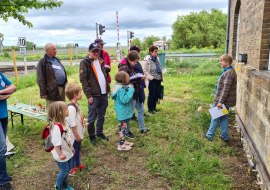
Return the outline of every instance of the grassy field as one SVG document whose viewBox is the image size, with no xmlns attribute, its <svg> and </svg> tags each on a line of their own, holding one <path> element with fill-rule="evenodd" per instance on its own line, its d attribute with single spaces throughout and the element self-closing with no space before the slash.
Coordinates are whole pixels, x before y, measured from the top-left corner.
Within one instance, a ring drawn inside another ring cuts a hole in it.
<svg viewBox="0 0 270 190">
<path fill-rule="evenodd" d="M 199 59 L 188 59 L 180 63 L 168 62 L 164 81 L 165 91 L 165 96 L 158 107 L 159 113 L 145 118 L 147 127 L 151 130 L 149 134 L 142 136 L 139 132 L 138 122 L 132 121 L 131 128 L 137 138 L 134 139 L 135 147 L 129 152 L 120 152 L 116 150 L 117 136 L 117 123 L 112 100 L 109 101 L 104 128 L 105 134 L 110 137 L 110 141 L 106 143 L 99 141 L 97 146 L 91 146 L 86 137 L 83 142 L 82 155 L 83 163 L 90 166 L 90 171 L 84 171 L 75 177 L 70 177 L 71 184 L 77 189 L 83 190 L 92 189 L 162 189 L 227 190 L 233 187 L 232 178 L 227 173 L 223 158 L 236 156 L 233 147 L 227 146 L 218 138 L 219 133 L 211 143 L 202 136 L 209 126 L 210 116 L 205 112 L 198 112 L 197 107 L 202 106 L 207 107 L 212 101 L 211 93 L 214 88 L 221 70 L 217 60 Z M 43 127 L 46 123 L 29 118 L 25 120 L 26 126 L 20 125 L 18 117 L 15 128 L 9 130 L 9 136 L 15 147 L 16 155 L 8 158 L 8 169 L 13 177 L 13 184 L 16 190 L 33 189 L 50 189 L 54 186 L 57 167 L 50 154 L 44 151 L 40 135 Z M 27 77 L 21 78 L 22 83 L 18 84 L 19 90 L 10 98 L 9 103 L 13 103 L 17 97 L 19 102 L 28 103 L 32 99 L 34 104 L 40 103 L 44 105 L 44 100 L 39 99 L 39 91 L 35 81 L 35 75 L 33 74 Z M 78 83 L 78 67 L 68 69 L 69 79 L 75 79 Z M 85 96 L 80 104 L 85 115 L 87 115 L 87 102 Z M 114 76 L 117 66 L 113 64 L 112 76 Z"/>
</svg>

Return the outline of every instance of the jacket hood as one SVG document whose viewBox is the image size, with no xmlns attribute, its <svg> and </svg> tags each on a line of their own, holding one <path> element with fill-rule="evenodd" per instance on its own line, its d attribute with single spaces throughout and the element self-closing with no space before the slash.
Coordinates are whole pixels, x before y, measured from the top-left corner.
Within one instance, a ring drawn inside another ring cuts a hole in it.
<svg viewBox="0 0 270 190">
<path fill-rule="evenodd" d="M 123 85 L 119 83 L 116 83 L 113 90 L 111 94 L 112 99 L 115 99 L 118 91 L 119 90 L 123 87 Z"/>
</svg>

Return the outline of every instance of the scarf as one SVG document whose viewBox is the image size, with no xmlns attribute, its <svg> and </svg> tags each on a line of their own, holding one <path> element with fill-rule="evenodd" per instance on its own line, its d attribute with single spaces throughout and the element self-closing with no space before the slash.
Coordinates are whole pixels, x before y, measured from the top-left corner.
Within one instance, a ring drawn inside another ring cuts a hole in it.
<svg viewBox="0 0 270 190">
<path fill-rule="evenodd" d="M 162 74 L 162 68 L 160 63 L 157 57 L 154 57 L 150 55 L 150 59 L 156 63 L 156 67 L 157 71 L 158 74 Z"/>
</svg>

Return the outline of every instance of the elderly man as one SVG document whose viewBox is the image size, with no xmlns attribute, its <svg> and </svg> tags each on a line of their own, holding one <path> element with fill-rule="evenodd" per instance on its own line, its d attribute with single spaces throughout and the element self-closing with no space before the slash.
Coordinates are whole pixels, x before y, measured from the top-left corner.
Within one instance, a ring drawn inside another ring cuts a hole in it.
<svg viewBox="0 0 270 190">
<path fill-rule="evenodd" d="M 97 38 L 94 42 L 98 44 L 101 50 L 100 51 L 99 56 L 104 62 L 104 64 L 107 75 L 108 82 L 111 83 L 111 78 L 109 73 L 111 70 L 111 62 L 108 52 L 103 49 L 104 48 L 104 44 L 106 44 L 103 40 L 98 38 L 98 40 Z"/>
<path fill-rule="evenodd" d="M 7 173 L 6 162 L 6 158 L 5 154 L 7 150 L 6 141 L 6 137 L 8 126 L 8 115 L 7 104 L 7 100 L 10 96 L 10 95 L 16 91 L 16 87 L 0 72 L 0 189 L 12 190 L 12 188 L 9 182 L 11 180 L 11 176 L 10 178 Z"/>
<path fill-rule="evenodd" d="M 103 60 L 99 58 L 100 48 L 97 43 L 91 43 L 89 47 L 89 52 L 88 56 L 81 61 L 80 66 L 80 81 L 82 84 L 83 90 L 88 100 L 88 132 L 91 145 L 92 144 L 96 144 L 96 136 L 106 141 L 110 140 L 104 135 L 103 130 L 104 118 L 108 104 L 108 98 L 107 94 L 109 93 L 109 86 Z M 95 133 L 95 127 L 94 123 L 97 118 L 96 129 Z"/>
<path fill-rule="evenodd" d="M 66 72 L 64 67 L 56 56 L 57 51 L 55 45 L 51 43 L 49 43 L 45 45 L 44 49 L 46 53 L 42 59 L 41 59 L 37 65 L 36 69 L 37 73 L 37 82 L 39 86 L 40 90 L 40 97 L 46 99 L 46 106 L 48 109 L 48 106 L 52 103 L 56 101 L 65 101 L 65 86 L 67 82 L 67 77 Z"/>
</svg>

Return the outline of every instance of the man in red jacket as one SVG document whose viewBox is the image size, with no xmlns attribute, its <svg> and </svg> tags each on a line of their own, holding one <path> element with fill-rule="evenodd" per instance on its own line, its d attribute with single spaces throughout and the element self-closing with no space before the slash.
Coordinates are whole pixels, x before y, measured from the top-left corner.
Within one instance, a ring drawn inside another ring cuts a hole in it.
<svg viewBox="0 0 270 190">
<path fill-rule="evenodd" d="M 111 62 L 108 52 L 103 49 L 104 45 L 105 44 L 103 40 L 98 38 L 98 40 L 97 38 L 94 42 L 98 44 L 101 50 L 99 56 L 102 60 L 103 59 L 104 64 L 106 71 L 107 75 L 107 79 L 110 84 L 111 82 L 111 78 L 109 72 L 111 71 L 111 67 L 110 66 Z"/>
</svg>

